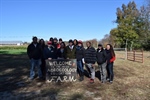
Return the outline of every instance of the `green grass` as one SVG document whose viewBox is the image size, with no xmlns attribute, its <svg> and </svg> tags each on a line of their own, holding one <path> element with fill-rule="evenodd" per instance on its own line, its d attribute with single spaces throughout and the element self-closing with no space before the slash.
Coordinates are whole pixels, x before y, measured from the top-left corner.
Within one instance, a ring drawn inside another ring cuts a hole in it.
<svg viewBox="0 0 150 100">
<path fill-rule="evenodd" d="M 5 49 L 1 49 L 0 52 L 0 54 L 25 54 L 26 52 L 26 50 L 24 49 L 14 49 L 10 50 L 9 48 L 9 50 L 7 49 L 3 50 Z"/>
<path fill-rule="evenodd" d="M 14 55 L 19 54 L 25 54 L 27 50 L 27 46 L 1 46 L 0 49 L 0 54 L 16 54 Z"/>
</svg>

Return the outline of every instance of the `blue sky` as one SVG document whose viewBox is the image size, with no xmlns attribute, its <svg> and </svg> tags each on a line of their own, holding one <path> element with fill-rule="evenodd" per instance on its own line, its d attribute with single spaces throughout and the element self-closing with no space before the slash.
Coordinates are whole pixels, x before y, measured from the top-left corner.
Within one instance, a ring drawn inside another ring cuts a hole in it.
<svg viewBox="0 0 150 100">
<path fill-rule="evenodd" d="M 126 4 L 131 0 L 0 0 L 0 40 L 19 40 L 26 41 L 30 42 L 32 37 L 32 36 L 36 36 L 40 38 L 44 38 L 45 40 L 49 40 L 50 36 L 51 37 L 63 38 L 63 40 L 76 39 L 74 38 L 81 40 L 86 40 L 95 38 L 99 40 L 102 39 L 105 34 L 109 34 L 109 33 L 111 29 L 117 27 L 115 26 L 117 25 L 112 22 L 116 19 L 116 9 L 117 7 L 121 7 L 122 3 Z M 144 5 L 144 0 L 134 0 L 136 3 L 139 8 L 143 3 Z"/>
</svg>

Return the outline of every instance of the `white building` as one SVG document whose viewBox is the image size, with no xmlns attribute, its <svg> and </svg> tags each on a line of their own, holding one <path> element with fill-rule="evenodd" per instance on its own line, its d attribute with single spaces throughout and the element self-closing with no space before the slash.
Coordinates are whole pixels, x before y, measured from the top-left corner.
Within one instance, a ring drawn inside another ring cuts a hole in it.
<svg viewBox="0 0 150 100">
<path fill-rule="evenodd" d="M 0 45 L 15 45 L 19 46 L 23 45 L 23 42 L 21 41 L 0 41 Z"/>
</svg>

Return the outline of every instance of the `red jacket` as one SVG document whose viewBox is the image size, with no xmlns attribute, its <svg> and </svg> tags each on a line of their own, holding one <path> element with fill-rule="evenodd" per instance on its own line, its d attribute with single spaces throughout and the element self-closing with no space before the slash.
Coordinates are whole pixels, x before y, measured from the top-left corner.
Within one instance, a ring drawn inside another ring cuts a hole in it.
<svg viewBox="0 0 150 100">
<path fill-rule="evenodd" d="M 58 42 L 57 47 L 58 50 L 61 46 Z"/>
<path fill-rule="evenodd" d="M 110 60 L 111 63 L 115 61 L 116 59 L 116 57 L 114 55 Z"/>
</svg>

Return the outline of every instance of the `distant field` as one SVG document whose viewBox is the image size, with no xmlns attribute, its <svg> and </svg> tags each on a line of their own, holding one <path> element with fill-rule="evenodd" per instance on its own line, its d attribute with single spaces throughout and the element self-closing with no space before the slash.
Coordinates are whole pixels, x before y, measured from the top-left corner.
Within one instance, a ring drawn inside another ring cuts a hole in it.
<svg viewBox="0 0 150 100">
<path fill-rule="evenodd" d="M 26 49 L 27 47 L 27 45 L 22 45 L 24 46 L 0 46 L 0 50 L 3 49 L 3 50 L 8 49 Z"/>
</svg>

